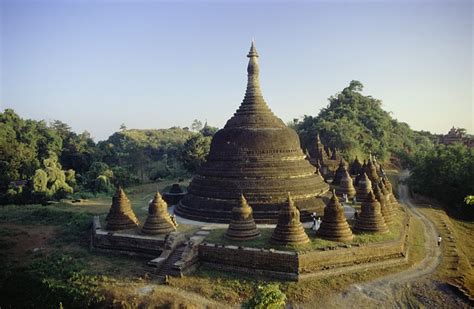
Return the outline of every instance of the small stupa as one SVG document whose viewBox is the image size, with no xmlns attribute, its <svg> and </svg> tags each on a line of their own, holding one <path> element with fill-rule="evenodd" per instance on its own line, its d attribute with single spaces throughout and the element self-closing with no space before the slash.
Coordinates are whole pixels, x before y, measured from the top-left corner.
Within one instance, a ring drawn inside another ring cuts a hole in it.
<svg viewBox="0 0 474 309">
<path fill-rule="evenodd" d="M 370 180 L 365 172 L 363 172 L 362 176 L 359 181 L 359 183 L 356 189 L 356 198 L 358 202 L 362 202 L 366 201 L 369 192 L 372 191 L 372 184 Z"/>
<path fill-rule="evenodd" d="M 361 232 L 381 233 L 385 233 L 389 232 L 388 227 L 385 222 L 381 212 L 381 206 L 375 197 L 371 190 L 367 195 L 366 201 L 362 203 L 361 211 L 356 220 L 356 223 L 354 227 L 354 230 Z"/>
<path fill-rule="evenodd" d="M 377 173 L 376 167 L 373 163 L 371 159 L 369 159 L 365 168 L 365 172 L 369 178 L 372 182 L 378 182 L 380 179 Z"/>
<path fill-rule="evenodd" d="M 398 202 L 395 197 L 393 190 L 392 184 L 391 183 L 388 179 L 387 177 L 382 177 L 382 182 L 385 187 L 390 195 L 389 198 L 392 204 L 398 204 Z"/>
<path fill-rule="evenodd" d="M 176 226 L 172 221 L 168 212 L 168 205 L 164 200 L 159 192 L 156 193 L 153 200 L 149 205 L 148 212 L 148 216 L 144 225 L 141 231 L 145 234 L 154 235 L 167 234 L 176 230 Z"/>
<path fill-rule="evenodd" d="M 254 239 L 260 236 L 260 232 L 257 228 L 252 214 L 252 209 L 242 193 L 240 201 L 240 204 L 232 209 L 232 220 L 231 220 L 227 231 L 224 237 L 234 240 L 247 240 Z"/>
<path fill-rule="evenodd" d="M 383 181 L 379 182 L 382 194 L 386 197 L 388 205 L 389 205 L 392 210 L 396 209 L 398 205 L 398 203 L 394 196 L 388 189 L 388 186 L 390 185 L 385 185 Z"/>
<path fill-rule="evenodd" d="M 344 211 L 344 207 L 340 203 L 338 198 L 333 189 L 333 193 L 331 198 L 324 210 L 324 216 L 320 227 L 317 233 L 320 237 L 328 240 L 335 241 L 339 241 L 343 242 L 352 240 L 353 236 L 352 232 L 349 226 L 345 217 Z"/>
<path fill-rule="evenodd" d="M 136 228 L 140 224 L 132 209 L 130 201 L 121 187 L 122 186 L 118 186 L 115 194 L 112 199 L 112 204 L 108 214 L 106 218 L 106 229 L 115 231 L 116 230 L 124 230 Z"/>
<path fill-rule="evenodd" d="M 349 199 L 352 199 L 356 194 L 356 190 L 353 184 L 353 181 L 346 169 L 341 179 L 339 187 L 337 188 L 337 192 L 338 192 L 340 196 L 343 196 L 345 193 Z"/>
<path fill-rule="evenodd" d="M 366 160 L 364 160 L 359 172 L 355 179 L 355 185 L 358 186 L 359 184 L 359 182 L 363 175 L 365 171 L 367 165 Z"/>
<path fill-rule="evenodd" d="M 386 224 L 390 224 L 393 222 L 394 214 L 393 210 L 387 196 L 384 195 L 381 188 L 379 184 L 377 184 L 373 187 L 374 189 L 374 194 L 381 206 L 381 211 L 383 216 L 386 223 Z"/>
<path fill-rule="evenodd" d="M 186 195 L 186 192 L 184 192 L 179 183 L 173 183 L 171 187 L 168 192 L 164 192 L 162 196 L 162 197 L 166 202 L 169 205 L 177 205 L 182 198 Z"/>
<path fill-rule="evenodd" d="M 309 242 L 309 239 L 300 221 L 300 212 L 296 207 L 289 193 L 288 195 L 287 203 L 281 207 L 278 218 L 278 222 L 274 231 L 271 237 L 271 242 L 282 245 L 294 245 L 303 244 Z"/>
<path fill-rule="evenodd" d="M 336 170 L 335 175 L 332 182 L 332 185 L 339 185 L 342 178 L 344 174 L 347 170 L 346 169 L 346 165 L 343 159 L 341 158 L 338 169 Z"/>
<path fill-rule="evenodd" d="M 351 175 L 358 175 L 360 173 L 362 166 L 362 165 L 358 159 L 357 155 L 354 160 L 350 166 L 350 170 L 349 171 Z"/>
</svg>

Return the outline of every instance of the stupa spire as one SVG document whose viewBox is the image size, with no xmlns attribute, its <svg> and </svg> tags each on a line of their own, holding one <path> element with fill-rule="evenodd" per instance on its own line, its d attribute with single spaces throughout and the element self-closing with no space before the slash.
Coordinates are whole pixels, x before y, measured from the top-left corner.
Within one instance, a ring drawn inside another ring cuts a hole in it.
<svg viewBox="0 0 474 309">
<path fill-rule="evenodd" d="M 259 56 L 256 49 L 254 40 L 252 43 L 250 49 L 247 55 L 249 59 L 247 70 L 247 86 L 244 98 L 239 108 L 231 119 L 227 123 L 225 127 L 241 127 L 245 126 L 254 127 L 284 127 L 285 125 L 280 119 L 274 116 L 274 115 L 264 100 L 260 86 L 259 77 L 259 69 L 258 58 Z"/>
</svg>

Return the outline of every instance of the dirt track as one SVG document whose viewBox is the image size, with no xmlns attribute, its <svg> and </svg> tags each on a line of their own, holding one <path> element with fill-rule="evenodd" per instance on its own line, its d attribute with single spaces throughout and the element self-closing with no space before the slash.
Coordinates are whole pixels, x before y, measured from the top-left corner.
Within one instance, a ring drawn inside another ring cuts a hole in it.
<svg viewBox="0 0 474 309">
<path fill-rule="evenodd" d="M 435 283 L 429 280 L 429 275 L 433 273 L 441 262 L 441 250 L 437 245 L 436 240 L 438 233 L 433 223 L 423 215 L 411 201 L 409 197 L 407 185 L 399 185 L 399 198 L 400 202 L 411 215 L 420 219 L 423 225 L 425 240 L 425 256 L 423 260 L 410 268 L 401 272 L 393 274 L 365 283 L 352 285 L 344 292 L 336 297 L 331 297 L 330 303 L 327 307 L 333 307 L 352 308 L 364 306 L 365 307 L 408 307 L 410 304 L 416 306 L 426 304 L 423 300 L 416 296 L 414 290 L 419 289 L 426 289 L 437 288 Z M 409 173 L 405 172 L 401 174 L 401 178 L 406 178 Z"/>
</svg>

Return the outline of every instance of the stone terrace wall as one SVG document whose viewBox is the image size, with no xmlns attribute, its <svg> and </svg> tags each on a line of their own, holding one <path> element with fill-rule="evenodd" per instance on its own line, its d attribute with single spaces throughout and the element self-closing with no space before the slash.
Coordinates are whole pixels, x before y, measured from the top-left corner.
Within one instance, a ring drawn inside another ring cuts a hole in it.
<svg viewBox="0 0 474 309">
<path fill-rule="evenodd" d="M 106 231 L 101 228 L 99 217 L 94 216 L 91 234 L 91 250 L 106 251 L 119 252 L 137 255 L 151 256 L 156 257 L 160 255 L 165 245 L 165 238 L 161 236 L 147 236 L 131 233 L 127 234 L 123 233 Z"/>
<path fill-rule="evenodd" d="M 361 266 L 361 269 L 367 269 L 371 267 L 381 267 L 379 262 L 399 260 L 407 257 L 409 227 L 410 223 L 409 216 L 404 219 L 404 227 L 399 238 L 393 241 L 357 246 L 343 246 L 303 252 L 282 251 L 219 245 L 204 243 L 199 246 L 199 261 L 218 270 L 244 273 L 286 280 L 299 280 L 301 275 L 308 274 L 330 269 L 341 269 L 352 266 Z"/>
<path fill-rule="evenodd" d="M 235 271 L 254 275 L 257 274 L 263 276 L 287 280 L 297 280 L 298 264 L 298 257 L 295 252 L 261 249 L 231 246 L 224 246 L 204 243 L 199 246 L 199 261 L 204 264 L 208 265 L 215 269 L 227 271 Z"/>
</svg>

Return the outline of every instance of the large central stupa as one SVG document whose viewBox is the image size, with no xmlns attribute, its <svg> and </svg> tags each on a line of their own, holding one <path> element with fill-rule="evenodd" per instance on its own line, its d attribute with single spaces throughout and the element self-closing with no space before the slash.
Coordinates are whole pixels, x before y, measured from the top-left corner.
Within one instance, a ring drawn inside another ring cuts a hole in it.
<svg viewBox="0 0 474 309">
<path fill-rule="evenodd" d="M 232 218 L 232 209 L 239 204 L 241 195 L 244 194 L 253 209 L 253 217 L 257 223 L 277 223 L 280 207 L 286 204 L 289 192 L 300 213 L 302 221 L 308 221 L 312 212 L 316 211 L 322 214 L 325 203 L 321 197 L 327 193 L 329 188 L 320 175 L 315 172 L 315 168 L 306 160 L 301 148 L 299 138 L 296 132 L 286 126 L 282 120 L 275 116 L 264 101 L 259 84 L 259 68 L 257 60 L 258 55 L 253 42 L 249 54 L 247 89 L 242 103 L 232 118 L 228 120 L 225 126 L 214 135 L 207 161 L 198 171 L 189 186 L 188 193 L 177 206 L 175 212 L 179 216 L 200 221 L 213 222 L 229 222 Z"/>
</svg>

